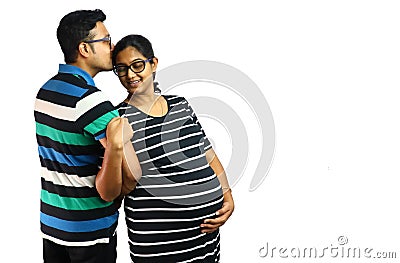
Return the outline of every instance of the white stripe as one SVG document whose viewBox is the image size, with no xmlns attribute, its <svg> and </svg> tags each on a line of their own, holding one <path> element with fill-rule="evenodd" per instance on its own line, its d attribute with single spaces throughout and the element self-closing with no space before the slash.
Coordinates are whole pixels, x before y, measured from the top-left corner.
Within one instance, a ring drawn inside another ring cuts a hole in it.
<svg viewBox="0 0 400 263">
<path fill-rule="evenodd" d="M 170 244 L 179 243 L 189 241 L 200 238 L 201 237 L 207 234 L 205 233 L 203 233 L 197 236 L 194 236 L 189 238 L 176 240 L 169 241 L 153 242 L 146 243 L 134 242 L 130 240 L 129 239 L 129 243 L 134 244 L 132 245 L 145 246 L 161 245 Z"/>
<path fill-rule="evenodd" d="M 213 213 L 199 217 L 193 218 L 185 218 L 187 219 L 179 218 L 173 218 L 165 219 L 167 218 L 155 219 L 133 219 L 129 217 L 127 217 L 128 220 L 132 222 L 152 223 L 157 222 L 163 222 L 161 223 L 170 222 L 187 222 L 204 219 L 205 218 L 209 218 L 216 215 L 214 214 L 216 213 Z"/>
<path fill-rule="evenodd" d="M 164 122 L 157 124 L 149 126 L 147 126 L 143 128 L 137 130 L 135 131 L 139 131 L 148 129 L 160 126 L 169 124 L 180 121 L 186 119 L 190 118 L 189 116 L 185 116 L 185 117 L 178 118 L 171 121 L 165 122 Z M 181 126 L 180 128 L 182 128 Z M 183 125 L 183 122 L 182 123 Z"/>
<path fill-rule="evenodd" d="M 203 248 L 210 244 L 214 243 L 218 238 L 220 234 L 218 233 L 217 237 L 216 238 L 205 243 L 201 245 L 188 249 L 176 251 L 166 252 L 162 253 L 150 254 L 136 254 L 132 252 L 130 253 L 133 255 L 139 257 L 152 257 L 168 255 L 175 254 L 183 253 L 195 250 L 199 248 Z"/>
<path fill-rule="evenodd" d="M 125 113 L 121 116 L 127 117 L 134 116 L 140 114 L 140 112 L 133 112 L 135 113 L 131 113 L 127 114 Z"/>
<path fill-rule="evenodd" d="M 117 109 L 119 109 L 124 110 L 129 109 L 132 107 L 128 106 L 122 106 Z"/>
<path fill-rule="evenodd" d="M 221 198 L 212 202 L 207 203 L 202 205 L 185 208 L 139 208 L 135 209 L 130 207 L 125 207 L 125 209 L 135 212 L 146 212 L 165 211 L 184 211 L 201 209 L 207 207 L 211 206 L 220 202 L 223 201 L 223 195 Z"/>
<path fill-rule="evenodd" d="M 198 133 L 192 133 L 185 136 L 179 137 L 174 139 L 168 140 L 162 142 L 157 144 L 150 147 L 144 148 L 138 151 L 136 151 L 137 154 L 142 152 L 150 150 L 158 147 L 162 145 L 168 144 L 172 142 L 177 141 L 183 140 L 190 137 L 202 134 L 201 132 L 196 132 Z"/>
<path fill-rule="evenodd" d="M 204 147 L 205 152 L 206 151 L 212 147 L 211 142 L 210 144 Z"/>
<path fill-rule="evenodd" d="M 194 258 L 193 258 L 189 260 L 178 262 L 176 263 L 187 263 L 192 262 L 199 259 L 203 259 L 209 256 L 214 255 L 218 250 L 217 257 L 219 254 L 219 247 L 218 249 L 219 244 L 219 242 L 216 248 L 215 248 L 213 252 L 210 252 L 204 255 L 205 256 L 201 256 Z M 216 261 L 218 260 L 216 259 L 215 259 Z"/>
<path fill-rule="evenodd" d="M 170 115 L 179 113 L 183 111 L 186 111 L 186 109 L 179 109 L 181 110 L 172 111 L 168 114 Z"/>
<path fill-rule="evenodd" d="M 89 246 L 94 245 L 100 243 L 109 243 L 109 238 L 102 238 L 94 240 L 89 241 L 77 242 L 72 242 L 61 240 L 45 234 L 43 233 L 42 232 L 42 237 L 45 239 L 47 239 L 54 242 L 55 243 L 66 246 Z"/>
<path fill-rule="evenodd" d="M 180 102 L 173 104 L 169 105 L 171 106 L 171 108 L 175 107 L 179 105 L 183 105 L 184 103 L 184 101 L 180 101 Z"/>
<path fill-rule="evenodd" d="M 205 156 L 204 152 L 203 154 L 198 155 L 194 157 L 189 158 L 185 160 L 180 161 L 172 164 L 166 165 L 156 168 L 157 167 L 151 168 L 148 169 L 150 170 L 154 170 L 158 169 L 165 168 L 173 166 L 177 166 L 183 163 L 189 162 L 193 160 L 201 158 Z"/>
<path fill-rule="evenodd" d="M 74 121 L 76 120 L 75 116 L 76 113 L 75 108 L 68 107 L 56 104 L 39 99 L 36 99 L 35 106 L 35 110 L 55 118 L 70 121 Z"/>
<path fill-rule="evenodd" d="M 182 199 L 195 197 L 205 195 L 216 191 L 220 189 L 221 188 L 219 184 L 218 186 L 212 189 L 206 191 L 194 193 L 192 194 L 173 196 L 154 196 L 144 197 L 140 197 L 126 196 L 129 198 L 133 200 L 153 200 L 162 199 L 160 200 L 169 199 Z"/>
<path fill-rule="evenodd" d="M 152 117 L 148 117 L 148 118 L 137 120 L 139 121 L 136 121 L 129 123 L 131 126 L 138 123 L 142 122 L 146 122 L 146 121 L 154 119 Z"/>
<path fill-rule="evenodd" d="M 187 111 L 190 111 L 186 108 L 183 108 L 178 110 L 177 108 L 172 108 L 174 111 L 171 110 L 171 113 L 174 114 L 179 113 L 183 111 L 189 112 Z"/>
<path fill-rule="evenodd" d="M 171 230 L 167 230 L 149 231 L 140 231 L 129 229 L 128 229 L 131 233 L 136 234 L 144 234 L 142 235 L 151 234 L 165 234 L 176 233 L 189 231 L 197 229 L 200 229 L 200 226 L 195 226 L 197 227 L 187 228 Z"/>
<path fill-rule="evenodd" d="M 53 183 L 57 185 L 69 186 L 78 187 L 89 187 L 93 188 L 94 186 L 95 179 L 96 175 L 88 176 L 84 177 L 80 177 L 76 175 L 71 175 L 63 173 L 59 173 L 55 171 L 50 171 L 43 167 L 41 167 L 41 177 L 45 179 L 45 180 Z"/>
<path fill-rule="evenodd" d="M 180 129 L 192 126 L 194 126 L 197 124 L 190 124 L 188 125 L 183 126 L 176 128 L 172 129 L 163 131 L 159 133 L 152 134 L 152 135 L 141 138 L 138 139 L 133 141 L 133 143 L 134 143 L 148 139 L 159 135 L 172 132 L 180 130 Z"/>
<path fill-rule="evenodd" d="M 93 108 L 99 104 L 108 100 L 103 93 L 104 92 L 98 91 L 97 91 L 82 99 L 77 103 L 76 108 L 77 112 L 76 113 L 76 118 L 78 119 L 80 116 L 89 111 Z"/>
<path fill-rule="evenodd" d="M 174 96 L 172 97 L 166 99 L 168 100 L 172 100 L 178 98 L 178 96 Z"/>
<path fill-rule="evenodd" d="M 190 181 L 183 182 L 181 183 L 163 184 L 148 185 L 144 185 L 136 186 L 137 189 L 144 188 L 144 189 L 155 188 L 168 188 L 173 187 L 186 186 L 201 182 L 211 180 L 217 176 L 214 174 L 210 176 L 208 176 L 208 177 Z"/>
<path fill-rule="evenodd" d="M 151 175 L 152 174 L 146 175 L 142 175 L 142 178 L 149 178 L 166 177 L 171 176 L 180 175 L 193 172 L 204 169 L 209 167 L 209 165 L 208 163 L 200 167 L 197 167 L 193 169 L 178 172 L 168 173 L 157 174 Z"/>
<path fill-rule="evenodd" d="M 180 152 L 183 152 L 190 149 L 198 147 L 204 144 L 204 142 L 203 142 L 183 148 L 176 150 L 172 151 L 168 151 L 170 152 L 158 156 L 154 158 L 149 159 L 141 162 L 141 164 L 147 163 L 150 162 L 163 158 L 167 156 L 173 155 Z M 172 165 L 180 164 L 177 162 Z M 184 161 L 186 161 L 185 159 Z"/>
</svg>

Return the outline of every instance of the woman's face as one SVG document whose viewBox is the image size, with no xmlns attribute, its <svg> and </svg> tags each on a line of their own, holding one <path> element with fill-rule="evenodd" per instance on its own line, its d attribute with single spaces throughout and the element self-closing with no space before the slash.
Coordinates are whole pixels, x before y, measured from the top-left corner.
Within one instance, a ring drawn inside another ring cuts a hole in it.
<svg viewBox="0 0 400 263">
<path fill-rule="evenodd" d="M 155 72 L 157 67 L 157 59 L 153 58 L 154 63 L 146 62 L 144 65 L 144 70 L 138 73 L 133 72 L 132 69 L 136 71 L 138 70 L 141 64 L 135 62 L 147 60 L 148 58 L 144 57 L 138 50 L 133 47 L 127 47 L 118 53 L 115 61 L 117 66 L 128 66 L 132 65 L 132 67 L 127 69 L 126 75 L 118 78 L 122 85 L 127 89 L 128 93 L 132 94 L 145 93 L 154 94 L 153 79 L 153 72 Z"/>
</svg>

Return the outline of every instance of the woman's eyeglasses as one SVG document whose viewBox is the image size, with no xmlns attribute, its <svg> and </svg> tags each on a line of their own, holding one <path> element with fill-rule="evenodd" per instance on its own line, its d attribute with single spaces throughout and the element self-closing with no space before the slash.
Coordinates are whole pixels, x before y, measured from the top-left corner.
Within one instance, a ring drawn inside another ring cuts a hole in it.
<svg viewBox="0 0 400 263">
<path fill-rule="evenodd" d="M 150 58 L 146 60 L 136 60 L 128 66 L 124 65 L 118 65 L 113 68 L 113 72 L 119 77 L 122 77 L 127 75 L 128 73 L 128 69 L 135 73 L 139 73 L 143 71 L 144 71 L 146 63 L 151 61 L 153 59 L 151 58 Z"/>
</svg>

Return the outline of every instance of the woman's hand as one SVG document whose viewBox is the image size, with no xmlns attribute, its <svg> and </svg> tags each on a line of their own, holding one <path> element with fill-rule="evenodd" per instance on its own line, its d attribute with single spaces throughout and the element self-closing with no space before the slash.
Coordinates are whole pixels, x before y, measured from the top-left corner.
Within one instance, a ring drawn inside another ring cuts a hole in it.
<svg viewBox="0 0 400 263">
<path fill-rule="evenodd" d="M 234 203 L 231 191 L 230 189 L 224 193 L 224 202 L 222 208 L 217 211 L 216 214 L 217 217 L 213 219 L 205 219 L 203 224 L 200 225 L 202 234 L 203 233 L 211 233 L 215 231 L 225 223 L 229 218 L 232 214 L 234 210 Z"/>
</svg>

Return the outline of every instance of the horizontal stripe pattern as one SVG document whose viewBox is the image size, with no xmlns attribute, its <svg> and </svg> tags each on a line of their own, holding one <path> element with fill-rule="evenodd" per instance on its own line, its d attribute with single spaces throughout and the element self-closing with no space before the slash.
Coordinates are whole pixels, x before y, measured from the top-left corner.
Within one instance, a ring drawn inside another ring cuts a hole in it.
<svg viewBox="0 0 400 263">
<path fill-rule="evenodd" d="M 204 132 L 193 110 L 184 97 L 170 96 L 164 96 L 168 104 L 168 113 L 161 117 L 151 117 L 133 106 L 122 102 L 118 107 L 120 115 L 127 118 L 134 131 L 132 141 L 141 166 L 143 175 L 136 188 L 124 199 L 124 205 L 132 262 L 219 262 L 219 231 L 209 234 L 201 234 L 200 225 L 205 219 L 215 217 L 215 212 L 222 207 L 223 199 L 220 183 L 205 158 L 205 152 L 211 145 Z"/>
<path fill-rule="evenodd" d="M 96 231 L 102 229 L 108 228 L 113 225 L 118 217 L 118 215 L 116 214 L 98 219 L 83 221 L 70 221 L 64 220 L 51 216 L 41 213 L 40 218 L 41 222 L 46 225 L 50 226 L 54 228 L 61 229 L 64 231 L 73 232 L 89 232 Z"/>
<path fill-rule="evenodd" d="M 43 237 L 59 244 L 70 246 L 83 246 L 107 242 L 115 231 L 118 220 L 118 206 L 112 202 L 107 202 L 101 199 L 95 187 L 95 178 L 101 166 L 104 150 L 98 140 L 105 137 L 105 133 L 108 122 L 114 117 L 118 117 L 118 112 L 112 104 L 94 84 L 92 77 L 83 70 L 71 65 L 60 65 L 59 73 L 46 82 L 37 93 L 34 112 L 38 150 L 41 167 L 41 211 L 40 220 Z"/>
</svg>

